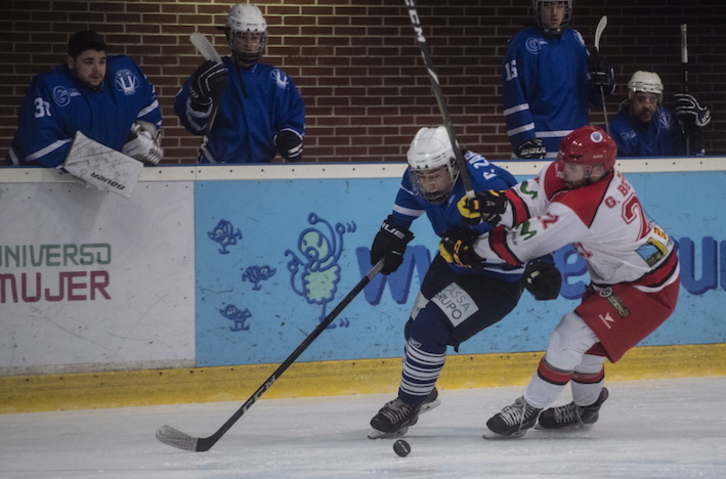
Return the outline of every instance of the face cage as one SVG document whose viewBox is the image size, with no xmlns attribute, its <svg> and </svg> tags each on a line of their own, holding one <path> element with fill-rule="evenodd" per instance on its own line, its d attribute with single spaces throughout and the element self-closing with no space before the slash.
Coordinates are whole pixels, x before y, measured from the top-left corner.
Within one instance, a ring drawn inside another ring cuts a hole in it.
<svg viewBox="0 0 726 479">
<path fill-rule="evenodd" d="M 411 169 L 409 171 L 409 176 L 414 190 L 431 204 L 442 204 L 446 202 L 458 179 L 459 173 L 458 168 L 453 164 L 454 160 L 453 158 L 450 164 L 445 166 L 449 174 L 450 182 L 448 188 L 447 188 L 433 192 L 428 191 L 422 186 L 416 173 L 417 170 Z"/>
<path fill-rule="evenodd" d="M 560 3 L 559 1 L 543 2 L 539 2 L 535 1 L 535 17 L 537 25 L 542 29 L 545 34 L 552 35 L 557 35 L 561 34 L 563 29 L 568 26 L 571 20 L 572 16 L 572 1 L 567 1 L 566 10 L 565 14 L 561 23 L 558 28 L 549 28 L 543 25 L 541 17 L 540 7 L 544 3 Z"/>
<path fill-rule="evenodd" d="M 263 56 L 267 44 L 268 36 L 267 31 L 262 33 L 263 36 L 258 49 L 257 52 L 251 52 L 237 51 L 235 48 L 235 35 L 237 32 L 227 27 L 226 32 L 227 40 L 233 56 L 237 62 L 245 64 L 255 64 Z M 239 32 L 243 34 L 248 32 Z"/>
</svg>

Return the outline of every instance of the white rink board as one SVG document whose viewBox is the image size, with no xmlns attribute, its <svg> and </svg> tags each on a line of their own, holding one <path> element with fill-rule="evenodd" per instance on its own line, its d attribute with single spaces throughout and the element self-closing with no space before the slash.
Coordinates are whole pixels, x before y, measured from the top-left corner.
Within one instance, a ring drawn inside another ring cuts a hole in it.
<svg viewBox="0 0 726 479">
<path fill-rule="evenodd" d="M 81 182 L 52 180 L 33 183 L 5 183 L 5 171 L 0 172 L 0 222 L 3 231 L 0 247 L 0 370 L 4 375 L 144 368 L 194 364 L 194 259 L 193 236 L 193 182 L 138 182 L 131 199 L 85 187 Z M 35 170 L 52 176 L 57 173 L 47 170 Z"/>
</svg>

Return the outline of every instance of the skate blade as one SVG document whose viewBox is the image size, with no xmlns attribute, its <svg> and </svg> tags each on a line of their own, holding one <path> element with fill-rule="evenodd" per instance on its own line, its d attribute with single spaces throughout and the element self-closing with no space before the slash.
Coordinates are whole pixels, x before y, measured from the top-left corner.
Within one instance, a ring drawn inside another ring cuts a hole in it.
<svg viewBox="0 0 726 479">
<path fill-rule="evenodd" d="M 433 401 L 428 403 L 424 403 L 421 407 L 420 412 L 419 410 L 419 415 L 423 413 L 427 412 L 437 407 L 441 404 L 441 400 L 437 398 L 437 399 Z"/>
<path fill-rule="evenodd" d="M 404 436 L 407 432 L 409 428 L 405 427 L 395 432 L 391 433 L 382 432 L 376 429 L 372 428 L 368 434 L 368 438 L 373 440 L 378 439 L 389 439 L 398 438 Z"/>
<path fill-rule="evenodd" d="M 521 438 L 526 434 L 526 430 L 521 430 L 512 434 L 508 435 L 504 435 L 498 434 L 488 429 L 483 435 L 483 439 L 494 440 L 505 440 Z"/>
<path fill-rule="evenodd" d="M 559 428 L 547 428 L 543 427 L 538 423 L 534 428 L 535 430 L 544 431 L 554 432 L 563 431 L 570 431 L 582 429 L 586 429 L 590 428 L 593 424 L 581 424 L 583 425 L 576 424 L 563 427 Z"/>
</svg>

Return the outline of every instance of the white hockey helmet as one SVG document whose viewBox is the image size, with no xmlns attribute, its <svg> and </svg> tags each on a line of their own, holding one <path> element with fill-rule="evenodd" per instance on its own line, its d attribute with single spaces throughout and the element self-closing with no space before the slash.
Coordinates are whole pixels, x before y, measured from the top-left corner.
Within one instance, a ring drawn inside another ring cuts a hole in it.
<svg viewBox="0 0 726 479">
<path fill-rule="evenodd" d="M 267 23 L 259 7 L 253 4 L 236 4 L 231 7 L 226 20 L 225 32 L 234 56 L 240 62 L 249 64 L 254 63 L 259 60 L 263 53 L 267 43 Z M 246 33 L 258 33 L 262 35 L 259 43 L 252 48 L 241 48 L 235 44 L 235 39 L 238 34 L 244 34 Z"/>
<path fill-rule="evenodd" d="M 445 127 L 439 125 L 438 127 L 422 128 L 416 134 L 407 152 L 407 161 L 410 168 L 412 184 L 417 191 L 428 201 L 432 203 L 443 203 L 451 192 L 458 177 L 459 171 L 456 164 L 454 151 L 448 134 Z M 439 171 L 444 175 L 442 180 L 437 182 L 435 189 L 428 181 L 425 186 L 421 181 L 423 177 L 427 177 Z"/>
<path fill-rule="evenodd" d="M 639 92 L 654 93 L 662 96 L 663 92 L 663 85 L 659 75 L 653 72 L 643 71 L 636 71 L 632 76 L 628 83 L 628 97 L 630 100 L 635 92 Z"/>
<path fill-rule="evenodd" d="M 571 20 L 574 0 L 532 0 L 535 14 L 535 19 L 538 26 L 543 30 L 545 34 L 554 35 L 560 34 L 564 28 L 568 26 Z M 561 4 L 565 6 L 566 10 L 562 21 L 557 28 L 553 28 L 543 24 L 541 8 L 544 6 L 550 6 L 550 4 Z"/>
</svg>

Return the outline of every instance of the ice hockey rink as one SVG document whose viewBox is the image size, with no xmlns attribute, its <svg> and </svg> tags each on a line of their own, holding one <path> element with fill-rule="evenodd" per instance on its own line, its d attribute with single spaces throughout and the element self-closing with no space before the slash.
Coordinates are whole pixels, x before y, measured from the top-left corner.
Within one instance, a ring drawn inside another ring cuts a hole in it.
<svg viewBox="0 0 726 479">
<path fill-rule="evenodd" d="M 392 450 L 393 440 L 370 440 L 366 437 L 370 417 L 391 397 L 381 394 L 297 399 L 259 399 L 209 452 L 186 452 L 158 442 L 154 431 L 164 423 L 196 436 L 210 436 L 245 402 L 235 402 L 0 415 L 0 479 L 140 478 L 155 479 L 298 478 L 408 478 L 413 479 L 436 478 L 456 479 L 471 478 L 632 478 L 645 479 L 726 478 L 726 377 L 609 382 L 610 397 L 603 407 L 599 423 L 591 428 L 556 432 L 532 431 L 519 440 L 485 440 L 481 437 L 486 419 L 520 395 L 522 387 L 512 387 L 441 391 L 442 405 L 422 416 L 406 437 L 413 451 L 406 457 L 398 457 Z"/>
</svg>

